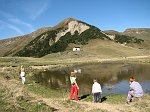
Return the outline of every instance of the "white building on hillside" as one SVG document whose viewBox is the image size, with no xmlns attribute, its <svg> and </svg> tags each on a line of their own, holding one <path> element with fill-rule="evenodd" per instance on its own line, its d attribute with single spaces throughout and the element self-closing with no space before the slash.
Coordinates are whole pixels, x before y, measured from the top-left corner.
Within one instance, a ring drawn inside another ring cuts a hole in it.
<svg viewBox="0 0 150 112">
<path fill-rule="evenodd" d="M 73 50 L 74 52 L 79 51 L 80 51 L 80 47 L 74 47 Z"/>
</svg>

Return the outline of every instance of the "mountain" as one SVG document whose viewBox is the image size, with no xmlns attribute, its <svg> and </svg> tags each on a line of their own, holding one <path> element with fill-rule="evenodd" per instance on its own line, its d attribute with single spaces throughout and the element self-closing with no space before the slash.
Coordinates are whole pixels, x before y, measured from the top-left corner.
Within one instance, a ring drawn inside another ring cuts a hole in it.
<svg viewBox="0 0 150 112">
<path fill-rule="evenodd" d="M 150 41 L 150 28 L 131 28 L 127 29 L 123 32 L 121 33 L 124 35 L 133 36 L 139 39 L 143 39 L 144 41 L 143 47 L 146 49 L 150 49 L 150 43 L 149 45 Z"/>
<path fill-rule="evenodd" d="M 145 34 L 143 35 L 148 34 L 150 34 L 150 28 L 130 28 L 126 29 L 123 33 L 131 35 L 137 35 L 135 34 L 140 35 L 138 34 L 142 35 Z"/>
<path fill-rule="evenodd" d="M 88 24 L 84 22 L 71 18 L 67 18 L 55 26 L 53 27 L 48 27 L 42 28 L 30 34 L 22 36 L 12 38 L 3 40 L 0 41 L 0 52 L 1 50 L 0 56 L 14 56 L 33 57 L 40 57 L 44 56 L 48 54 L 60 52 L 64 52 L 70 45 L 70 44 L 74 44 L 74 46 L 87 45 L 91 40 L 96 39 L 103 40 L 107 40 L 104 42 L 108 42 L 110 41 L 115 42 L 120 44 L 124 44 L 128 45 L 133 44 L 139 45 L 143 43 L 145 41 L 144 40 L 133 37 L 126 35 L 124 35 L 114 31 L 115 32 L 115 36 L 114 34 L 110 34 L 107 32 L 102 31 L 98 28 L 94 26 Z"/>
<path fill-rule="evenodd" d="M 122 34 L 130 36 L 132 36 L 143 39 L 147 41 L 149 41 L 150 39 L 150 28 L 128 28 L 130 29 L 126 29 L 123 33 L 122 31 Z"/>
<path fill-rule="evenodd" d="M 111 35 L 120 34 L 120 32 L 113 30 L 107 30 L 103 32 L 106 32 L 104 33 Z"/>
<path fill-rule="evenodd" d="M 65 49 L 69 46 L 67 45 L 71 43 L 78 44 L 83 44 L 81 45 L 87 44 L 87 42 L 91 39 L 98 38 L 103 39 L 107 39 L 109 40 L 110 38 L 101 32 L 101 30 L 95 27 L 80 21 L 76 20 L 72 18 L 67 18 L 69 19 L 66 19 L 57 25 L 52 28 L 51 30 L 41 34 L 41 35 L 38 36 L 33 40 L 26 45 L 23 50 L 21 50 L 17 53 L 14 55 L 19 56 L 28 56 L 41 57 L 51 53 L 61 52 L 65 51 Z"/>
<path fill-rule="evenodd" d="M 11 56 L 15 54 L 19 51 L 23 49 L 27 44 L 33 40 L 38 36 L 45 32 L 49 31 L 51 28 L 52 27 L 45 27 L 43 28 L 36 30 L 38 31 L 33 32 L 30 34 L 25 35 L 21 36 L 19 36 L 7 39 L 1 40 L 0 41 L 0 56 L 9 56 L 9 55 Z"/>
<path fill-rule="evenodd" d="M 113 30 L 109 30 L 103 31 L 107 34 L 114 35 L 120 34 L 118 35 L 123 35 L 138 38 L 136 39 L 140 39 L 144 40 L 144 42 L 141 46 L 140 44 L 140 47 L 146 49 L 150 49 L 150 43 L 149 45 L 150 41 L 150 28 L 127 28 L 129 29 L 124 30 L 126 31 L 120 32 Z M 131 45 L 132 47 L 136 45 Z"/>
</svg>

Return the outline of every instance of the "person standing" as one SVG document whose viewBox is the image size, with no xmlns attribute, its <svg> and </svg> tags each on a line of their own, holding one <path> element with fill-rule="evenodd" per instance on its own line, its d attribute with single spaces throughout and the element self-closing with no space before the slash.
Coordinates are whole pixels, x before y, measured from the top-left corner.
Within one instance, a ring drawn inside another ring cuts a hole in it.
<svg viewBox="0 0 150 112">
<path fill-rule="evenodd" d="M 79 88 L 77 84 L 76 79 L 77 78 L 75 72 L 71 72 L 70 77 L 71 87 L 70 96 L 70 100 L 72 100 L 73 93 L 74 95 L 75 93 L 75 100 L 78 101 L 78 92 Z"/>
<path fill-rule="evenodd" d="M 94 83 L 92 87 L 92 92 L 94 96 L 94 102 L 96 103 L 101 102 L 101 98 L 102 92 L 101 86 L 97 81 L 95 78 L 93 81 Z"/>
<path fill-rule="evenodd" d="M 22 84 L 25 84 L 25 70 L 22 64 L 21 69 L 21 71 L 20 76 L 22 80 Z"/>
<path fill-rule="evenodd" d="M 128 105 L 130 101 L 131 103 L 133 98 L 133 97 L 140 98 L 144 95 L 142 87 L 138 82 L 136 82 L 134 77 L 130 77 L 129 80 L 130 85 L 130 89 L 128 93 L 127 100 Z"/>
</svg>

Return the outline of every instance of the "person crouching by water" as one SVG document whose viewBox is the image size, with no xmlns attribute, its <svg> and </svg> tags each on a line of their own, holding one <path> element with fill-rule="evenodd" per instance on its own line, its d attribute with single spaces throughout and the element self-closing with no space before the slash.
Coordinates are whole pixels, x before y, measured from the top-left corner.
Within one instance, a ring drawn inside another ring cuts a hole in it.
<svg viewBox="0 0 150 112">
<path fill-rule="evenodd" d="M 128 93 L 127 100 L 127 104 L 129 104 L 129 102 L 132 102 L 133 97 L 140 98 L 142 97 L 144 93 L 143 92 L 142 86 L 137 82 L 136 82 L 134 77 L 130 77 L 129 80 L 130 85 L 130 89 Z"/>
<path fill-rule="evenodd" d="M 21 66 L 21 71 L 20 76 L 22 80 L 22 84 L 25 84 L 25 70 L 23 66 Z"/>
<path fill-rule="evenodd" d="M 101 100 L 101 97 L 102 93 L 101 86 L 97 81 L 95 78 L 93 81 L 94 83 L 92 87 L 92 92 L 94 96 L 94 102 L 97 103 L 99 102 L 100 104 Z"/>
<path fill-rule="evenodd" d="M 72 100 L 72 97 L 74 93 L 75 95 L 75 100 L 78 101 L 78 92 L 79 88 L 76 81 L 76 76 L 75 72 L 71 72 L 70 77 L 71 87 L 70 96 L 70 100 Z"/>
</svg>

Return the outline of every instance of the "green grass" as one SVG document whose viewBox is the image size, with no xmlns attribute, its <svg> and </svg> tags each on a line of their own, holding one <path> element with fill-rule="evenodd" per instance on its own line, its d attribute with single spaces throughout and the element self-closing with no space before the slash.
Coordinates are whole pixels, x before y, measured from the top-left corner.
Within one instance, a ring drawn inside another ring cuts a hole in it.
<svg viewBox="0 0 150 112">
<path fill-rule="evenodd" d="M 6 90 L 2 88 L 0 88 L 0 112 L 52 112 L 57 109 L 48 106 L 42 102 L 28 102 L 28 101 L 24 99 L 20 100 L 16 100 L 14 103 L 14 99 L 13 101 L 12 96 L 8 94 Z"/>
<path fill-rule="evenodd" d="M 8 106 L 8 102 L 5 100 L 7 99 L 4 93 L 5 92 L 4 89 L 0 88 L 0 111 L 5 111 L 9 109 Z"/>
<path fill-rule="evenodd" d="M 65 101 L 59 102 L 66 108 L 68 108 L 68 112 L 76 112 L 83 111 L 85 109 L 80 106 L 83 106 L 78 103 L 68 100 L 63 100 Z"/>
<path fill-rule="evenodd" d="M 107 100 L 105 101 L 111 104 L 125 104 L 126 103 L 126 99 L 127 95 L 110 95 L 106 96 Z"/>
<path fill-rule="evenodd" d="M 104 96 L 103 94 L 102 99 L 104 98 L 107 100 L 102 101 L 110 104 L 125 104 L 126 103 L 126 99 L 127 95 L 119 95 L 109 94 L 111 95 L 109 95 Z M 89 96 L 85 99 L 84 100 L 84 101 L 93 102 L 93 96 L 91 96 L 93 95 Z"/>
<path fill-rule="evenodd" d="M 48 106 L 44 103 L 43 102 L 29 103 L 25 101 L 23 101 L 19 102 L 19 103 L 22 108 L 23 112 L 25 111 L 26 112 L 52 112 L 56 110 L 56 109 Z"/>
<path fill-rule="evenodd" d="M 102 109 L 94 109 L 92 110 L 88 111 L 90 112 L 109 112 L 109 111 Z"/>
<path fill-rule="evenodd" d="M 26 87 L 27 89 L 32 92 L 38 95 L 40 95 L 47 98 L 65 98 L 67 94 L 68 96 L 69 92 L 66 90 L 62 90 L 64 89 L 60 90 L 62 89 L 58 90 L 51 89 L 49 88 L 36 83 L 32 83 L 28 85 L 26 85 Z"/>
<path fill-rule="evenodd" d="M 150 106 L 148 102 L 144 100 L 143 102 L 143 99 L 140 101 L 135 102 L 133 106 L 136 108 L 138 108 L 138 110 L 142 112 L 144 109 L 144 112 L 149 112 L 150 108 Z M 145 94 L 147 95 L 144 95 L 144 99 L 149 100 L 150 99 L 150 95 L 149 94 Z"/>
</svg>

